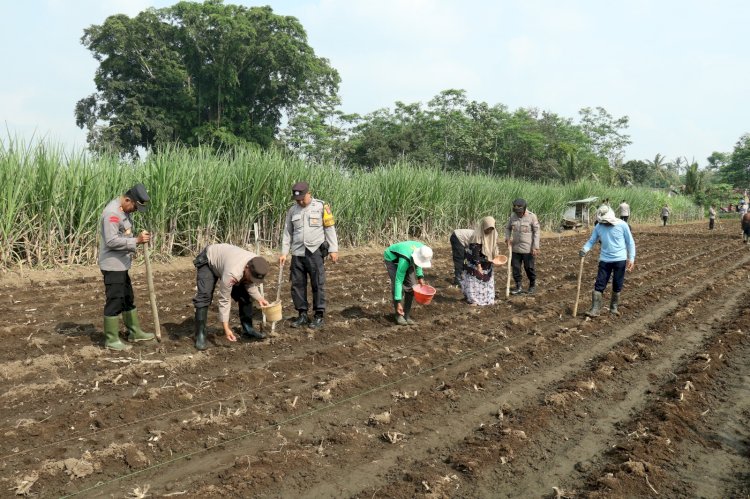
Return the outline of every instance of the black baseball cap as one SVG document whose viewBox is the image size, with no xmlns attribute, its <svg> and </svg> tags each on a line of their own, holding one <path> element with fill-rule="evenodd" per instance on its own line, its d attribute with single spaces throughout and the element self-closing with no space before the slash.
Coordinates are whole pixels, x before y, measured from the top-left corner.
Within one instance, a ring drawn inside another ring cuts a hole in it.
<svg viewBox="0 0 750 499">
<path fill-rule="evenodd" d="M 296 182 L 292 187 L 292 198 L 295 200 L 299 200 L 303 199 L 309 190 L 309 186 L 307 182 Z"/>
<path fill-rule="evenodd" d="M 144 211 L 148 209 L 148 204 L 147 204 L 150 200 L 149 196 L 144 185 L 139 182 L 129 189 L 125 194 L 125 196 L 134 201 L 136 205 L 136 209 L 139 211 Z"/>
<path fill-rule="evenodd" d="M 265 277 L 269 270 L 269 266 L 267 261 L 263 257 L 257 256 L 249 261 L 247 265 L 250 271 L 250 278 L 251 282 L 256 283 L 262 283 Z"/>
</svg>

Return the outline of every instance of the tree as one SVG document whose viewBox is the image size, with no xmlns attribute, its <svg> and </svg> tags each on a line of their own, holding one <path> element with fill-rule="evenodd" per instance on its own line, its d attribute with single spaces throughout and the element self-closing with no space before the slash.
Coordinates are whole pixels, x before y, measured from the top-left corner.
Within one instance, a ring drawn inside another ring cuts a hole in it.
<svg viewBox="0 0 750 499">
<path fill-rule="evenodd" d="M 720 169 L 720 175 L 724 182 L 728 183 L 735 187 L 746 189 L 750 183 L 750 134 L 744 134 L 738 141 L 735 146 L 728 163 Z"/>
<path fill-rule="evenodd" d="M 610 166 L 614 166 L 618 160 L 623 157 L 625 148 L 632 143 L 629 136 L 624 133 L 629 123 L 629 116 L 615 118 L 602 107 L 597 107 L 595 111 L 587 107 L 578 111 L 581 118 L 581 128 L 591 141 L 594 152 L 608 159 Z"/>
<path fill-rule="evenodd" d="M 308 45 L 305 30 L 296 18 L 275 15 L 270 7 L 246 7 L 223 4 L 221 0 L 207 0 L 202 4 L 184 1 L 163 9 L 149 9 L 132 18 L 124 15 L 109 16 L 102 25 L 93 25 L 85 30 L 81 40 L 100 64 L 95 76 L 96 92 L 78 102 L 75 110 L 77 126 L 88 129 L 89 147 L 132 153 L 139 147 L 150 148 L 161 143 L 174 140 L 193 145 L 205 142 L 222 144 L 251 143 L 267 146 L 271 144 L 284 114 L 304 105 L 314 105 L 335 97 L 340 79 L 338 73 Z"/>
</svg>

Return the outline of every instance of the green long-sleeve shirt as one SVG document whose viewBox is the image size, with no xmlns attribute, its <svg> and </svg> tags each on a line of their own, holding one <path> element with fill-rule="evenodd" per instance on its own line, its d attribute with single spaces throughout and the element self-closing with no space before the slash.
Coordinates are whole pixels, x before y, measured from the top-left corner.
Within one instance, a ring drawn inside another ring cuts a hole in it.
<svg viewBox="0 0 750 499">
<path fill-rule="evenodd" d="M 394 284 L 394 300 L 398 302 L 402 300 L 403 296 L 403 284 L 408 271 L 410 267 L 414 266 L 417 278 L 424 278 L 423 269 L 415 264 L 412 255 L 417 248 L 424 246 L 424 243 L 416 241 L 404 241 L 392 245 L 387 248 L 384 253 L 384 260 L 391 262 L 397 262 L 397 267 L 396 278 Z"/>
</svg>

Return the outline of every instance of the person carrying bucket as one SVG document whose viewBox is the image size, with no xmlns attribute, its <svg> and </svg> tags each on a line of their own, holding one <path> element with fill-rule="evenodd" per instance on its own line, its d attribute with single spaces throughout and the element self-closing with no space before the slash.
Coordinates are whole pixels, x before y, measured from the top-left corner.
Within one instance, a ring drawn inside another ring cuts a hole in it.
<svg viewBox="0 0 750 499">
<path fill-rule="evenodd" d="M 470 305 L 485 306 L 495 304 L 495 287 L 493 267 L 493 263 L 500 265 L 507 262 L 507 257 L 500 254 L 497 246 L 498 236 L 495 225 L 495 218 L 488 216 L 481 219 L 473 233 L 466 256 L 466 260 L 461 279 L 461 286 L 463 294 Z"/>
<path fill-rule="evenodd" d="M 232 342 L 237 341 L 229 325 L 229 318 L 232 299 L 238 303 L 242 337 L 250 339 L 264 339 L 265 335 L 252 327 L 253 307 L 251 297 L 263 307 L 270 305 L 257 288 L 262 283 L 269 270 L 268 262 L 262 257 L 236 246 L 228 244 L 213 244 L 208 246 L 192 262 L 196 268 L 196 293 L 193 301 L 195 308 L 195 347 L 199 350 L 206 350 L 206 327 L 208 307 L 211 304 L 217 281 L 219 285 L 218 311 L 226 339 Z"/>
<path fill-rule="evenodd" d="M 425 285 L 423 268 L 430 268 L 433 252 L 431 248 L 418 241 L 404 241 L 389 246 L 384 253 L 384 263 L 390 279 L 396 321 L 397 325 L 412 325 L 417 323 L 410 316 L 411 309 L 414 298 L 414 284 Z"/>
<path fill-rule="evenodd" d="M 585 314 L 590 317 L 595 317 L 599 316 L 602 304 L 602 294 L 605 289 L 610 278 L 612 275 L 612 292 L 609 313 L 617 316 L 620 295 L 624 282 L 625 272 L 633 271 L 636 252 L 636 247 L 628 224 L 617 218 L 611 208 L 602 205 L 597 211 L 596 215 L 598 223 L 595 227 L 590 238 L 578 253 L 582 259 L 597 241 L 601 241 L 601 246 L 597 276 L 592 294 L 592 308 Z"/>
</svg>

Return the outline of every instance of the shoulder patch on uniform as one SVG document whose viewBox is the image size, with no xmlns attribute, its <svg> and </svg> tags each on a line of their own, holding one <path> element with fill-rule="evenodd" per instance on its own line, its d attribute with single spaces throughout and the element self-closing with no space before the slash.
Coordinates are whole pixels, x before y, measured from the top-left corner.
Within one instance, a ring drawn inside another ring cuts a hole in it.
<svg viewBox="0 0 750 499">
<path fill-rule="evenodd" d="M 330 227 L 335 225 L 335 220 L 330 207 L 327 203 L 323 203 L 323 223 L 325 227 Z"/>
<path fill-rule="evenodd" d="M 120 221 L 119 217 L 115 215 L 113 215 L 109 217 L 109 222 L 114 223 L 119 223 Z"/>
</svg>

